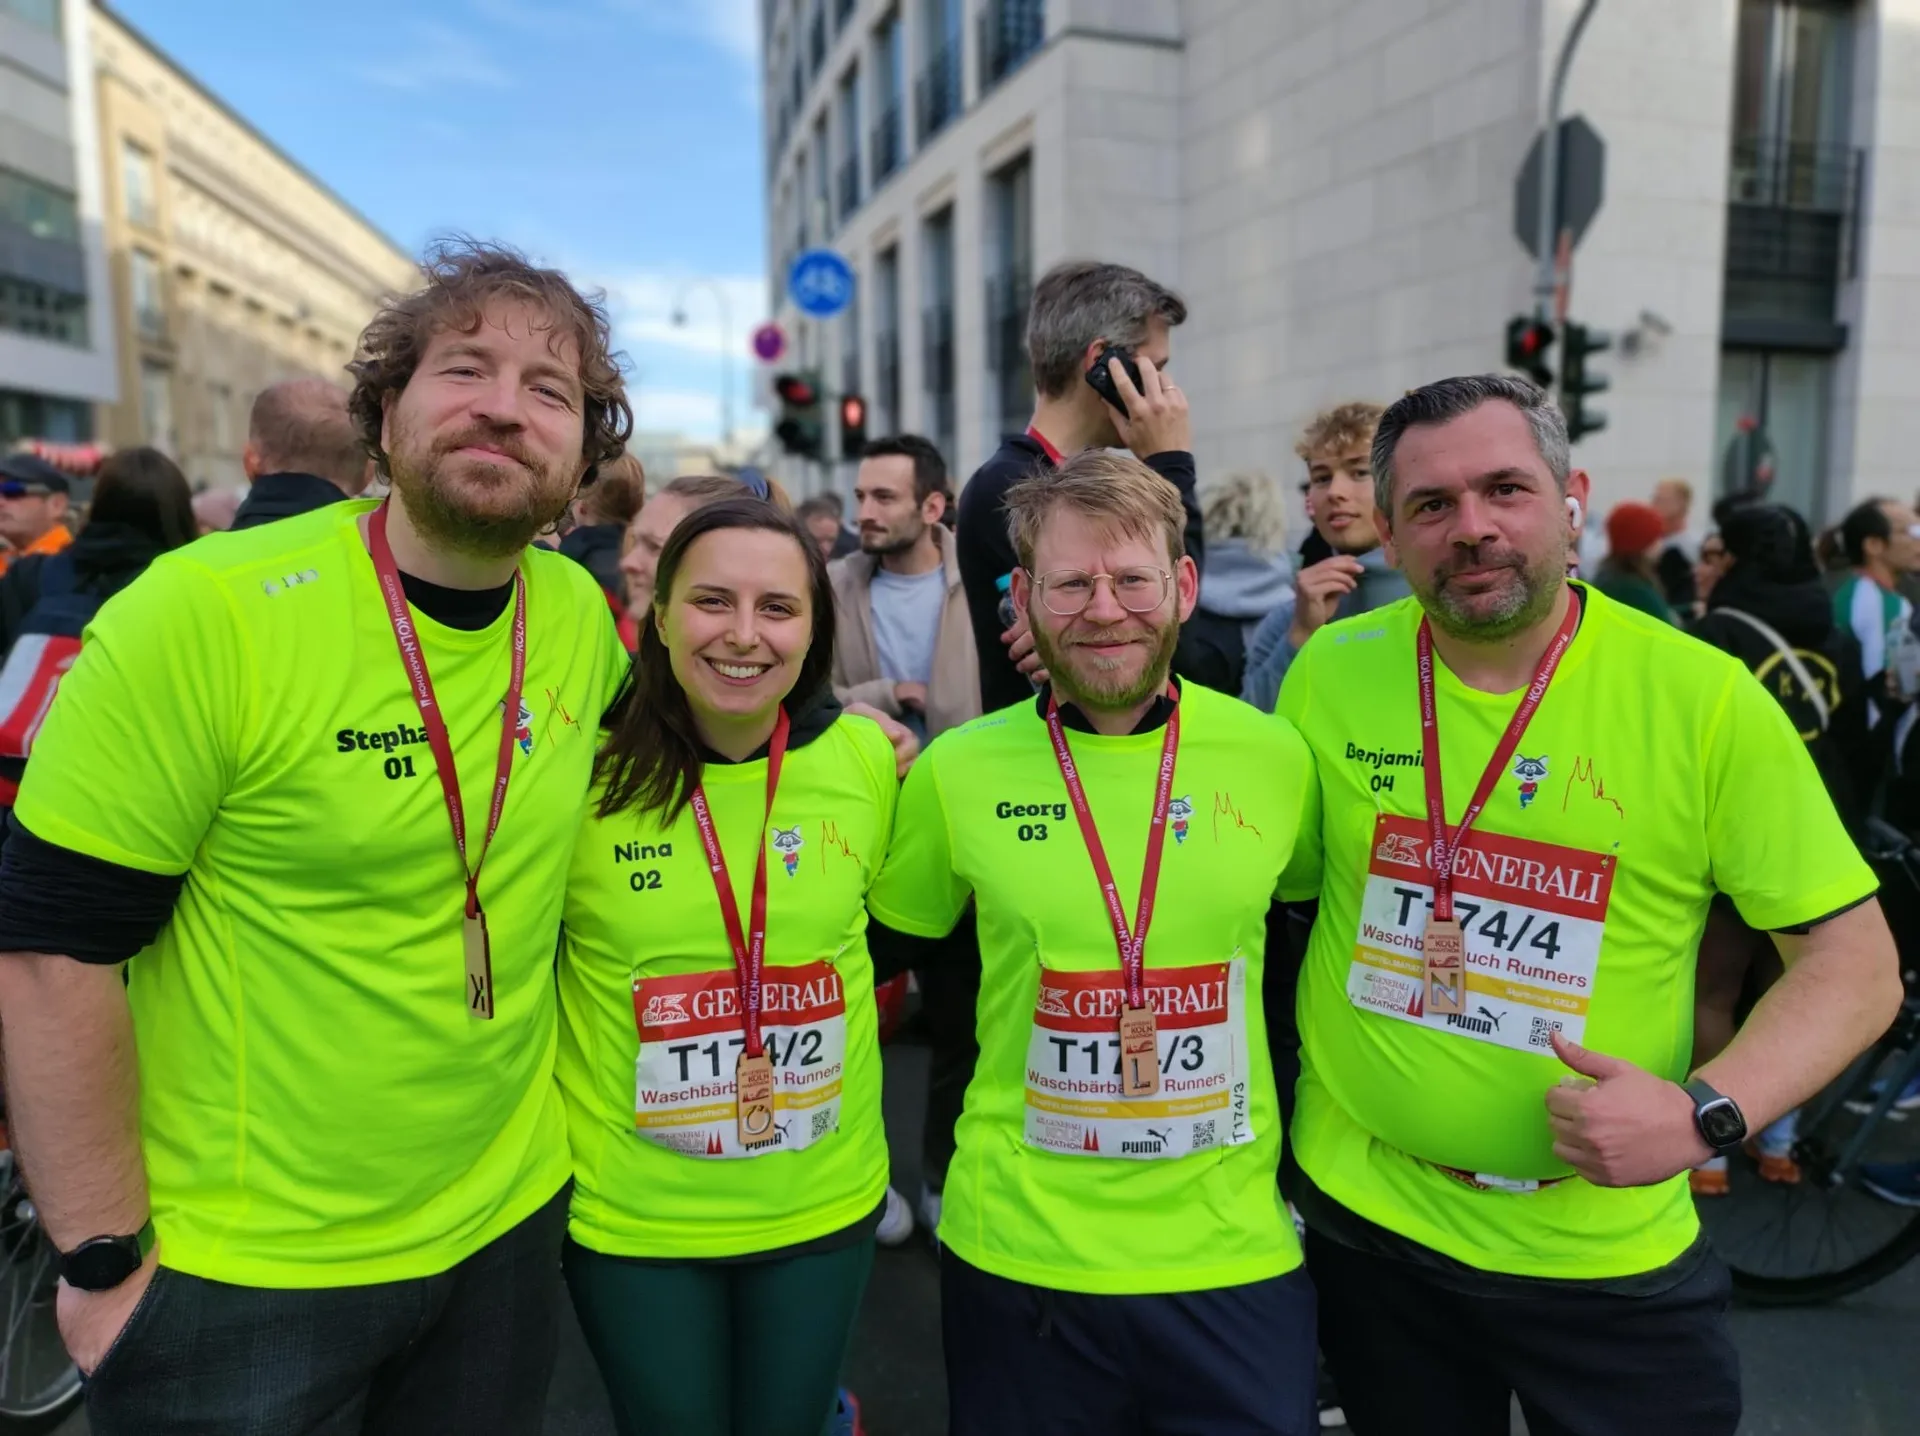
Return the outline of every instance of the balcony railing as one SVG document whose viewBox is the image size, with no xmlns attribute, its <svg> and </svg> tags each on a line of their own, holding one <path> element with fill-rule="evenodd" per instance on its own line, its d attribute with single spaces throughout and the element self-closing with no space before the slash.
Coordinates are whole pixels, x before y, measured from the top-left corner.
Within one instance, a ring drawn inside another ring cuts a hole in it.
<svg viewBox="0 0 1920 1436">
<path fill-rule="evenodd" d="M 1846 146 L 1821 146 L 1774 141 L 1742 140 L 1735 143 L 1731 156 L 1724 309 L 1731 324 L 1776 322 L 1832 326 L 1839 284 L 1854 277 L 1856 220 L 1863 152 Z"/>
<path fill-rule="evenodd" d="M 945 45 L 932 56 L 916 82 L 917 142 L 923 146 L 948 125 L 960 112 L 961 90 L 961 54 L 957 45 Z"/>
<path fill-rule="evenodd" d="M 1045 42 L 1045 0 L 989 0 L 978 19 L 982 92 L 991 89 L 1020 67 Z"/>
<path fill-rule="evenodd" d="M 986 286 L 985 310 L 988 365 L 994 376 L 992 385 L 997 404 L 996 418 L 1003 431 L 1010 431 L 1026 418 L 1034 399 L 1026 327 L 1032 287 L 1030 276 L 1020 270 L 989 276 Z"/>
<path fill-rule="evenodd" d="M 897 101 L 890 101 L 882 107 L 872 133 L 872 184 L 877 189 L 884 179 L 900 167 L 903 161 L 900 111 Z"/>
<path fill-rule="evenodd" d="M 862 201 L 860 163 L 858 155 L 849 155 L 842 160 L 838 170 L 838 186 L 839 220 L 843 225 L 858 209 Z"/>
</svg>

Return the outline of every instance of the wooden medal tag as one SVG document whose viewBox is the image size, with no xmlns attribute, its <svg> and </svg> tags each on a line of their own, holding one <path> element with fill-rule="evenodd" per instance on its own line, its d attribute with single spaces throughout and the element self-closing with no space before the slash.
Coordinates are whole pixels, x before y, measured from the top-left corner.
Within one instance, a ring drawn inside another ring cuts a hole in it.
<svg viewBox="0 0 1920 1436">
<path fill-rule="evenodd" d="M 1423 950 L 1428 1010 L 1443 1015 L 1462 1015 L 1466 1008 L 1464 934 L 1458 920 L 1429 917 L 1423 936 Z"/>
<path fill-rule="evenodd" d="M 777 1137 L 774 1122 L 774 1069 L 768 1054 L 750 1055 L 743 1050 L 738 1060 L 736 1071 L 736 1103 L 738 1140 L 743 1147 L 753 1147 L 766 1144 Z"/>
<path fill-rule="evenodd" d="M 466 997 L 470 1017 L 479 1020 L 491 1020 L 495 1014 L 490 959 L 490 948 L 484 913 L 463 916 L 462 931 L 466 971 Z"/>
<path fill-rule="evenodd" d="M 1157 1051 L 1157 1022 L 1151 1006 L 1134 1007 L 1123 1006 L 1119 1022 L 1119 1030 L 1122 1095 L 1129 1098 L 1154 1096 L 1160 1091 L 1160 1069 Z"/>
</svg>

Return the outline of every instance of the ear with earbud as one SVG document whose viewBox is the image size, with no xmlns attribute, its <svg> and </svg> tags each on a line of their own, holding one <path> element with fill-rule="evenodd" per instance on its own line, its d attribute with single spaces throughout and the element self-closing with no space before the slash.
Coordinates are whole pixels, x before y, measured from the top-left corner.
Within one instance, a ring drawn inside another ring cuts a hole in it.
<svg viewBox="0 0 1920 1436">
<path fill-rule="evenodd" d="M 1579 528 L 1582 522 L 1583 513 L 1580 501 L 1576 498 L 1570 496 L 1565 500 L 1572 528 Z"/>
</svg>

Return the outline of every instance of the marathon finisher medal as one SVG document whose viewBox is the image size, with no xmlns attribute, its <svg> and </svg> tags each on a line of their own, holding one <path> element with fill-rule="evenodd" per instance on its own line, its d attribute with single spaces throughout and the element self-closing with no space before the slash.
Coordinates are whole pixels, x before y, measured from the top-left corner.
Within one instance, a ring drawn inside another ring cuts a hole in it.
<svg viewBox="0 0 1920 1436">
<path fill-rule="evenodd" d="M 483 912 L 463 917 L 462 931 L 465 954 L 469 1012 L 474 1018 L 486 1020 L 494 1017 L 494 1003 L 491 976 L 489 941 Z"/>
<path fill-rule="evenodd" d="M 1466 1000 L 1463 931 L 1458 921 L 1450 918 L 1429 917 L 1424 931 L 1422 945 L 1424 958 L 1427 1006 L 1430 1011 L 1444 1015 L 1464 1014 Z"/>
<path fill-rule="evenodd" d="M 1157 1050 L 1157 1027 L 1152 1007 L 1124 1005 L 1119 1019 L 1119 1037 L 1123 1096 L 1130 1098 L 1155 1096 L 1160 1091 L 1160 1071 Z"/>
<path fill-rule="evenodd" d="M 742 1051 L 736 1069 L 736 1099 L 738 1140 L 743 1147 L 753 1147 L 765 1144 L 775 1138 L 773 1099 L 774 1073 L 771 1059 L 765 1052 L 755 1055 Z"/>
</svg>

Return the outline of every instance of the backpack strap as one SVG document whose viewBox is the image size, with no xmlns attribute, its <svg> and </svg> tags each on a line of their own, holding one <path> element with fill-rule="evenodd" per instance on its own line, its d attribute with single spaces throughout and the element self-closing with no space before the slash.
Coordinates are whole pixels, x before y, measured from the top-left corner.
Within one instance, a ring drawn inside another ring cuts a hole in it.
<svg viewBox="0 0 1920 1436">
<path fill-rule="evenodd" d="M 1731 607 L 1721 607 L 1712 612 L 1742 621 L 1762 636 L 1776 651 L 1801 687 L 1816 711 L 1820 731 L 1824 734 L 1830 723 L 1830 709 L 1825 697 L 1799 656 L 1778 631 L 1754 615 Z"/>
</svg>

